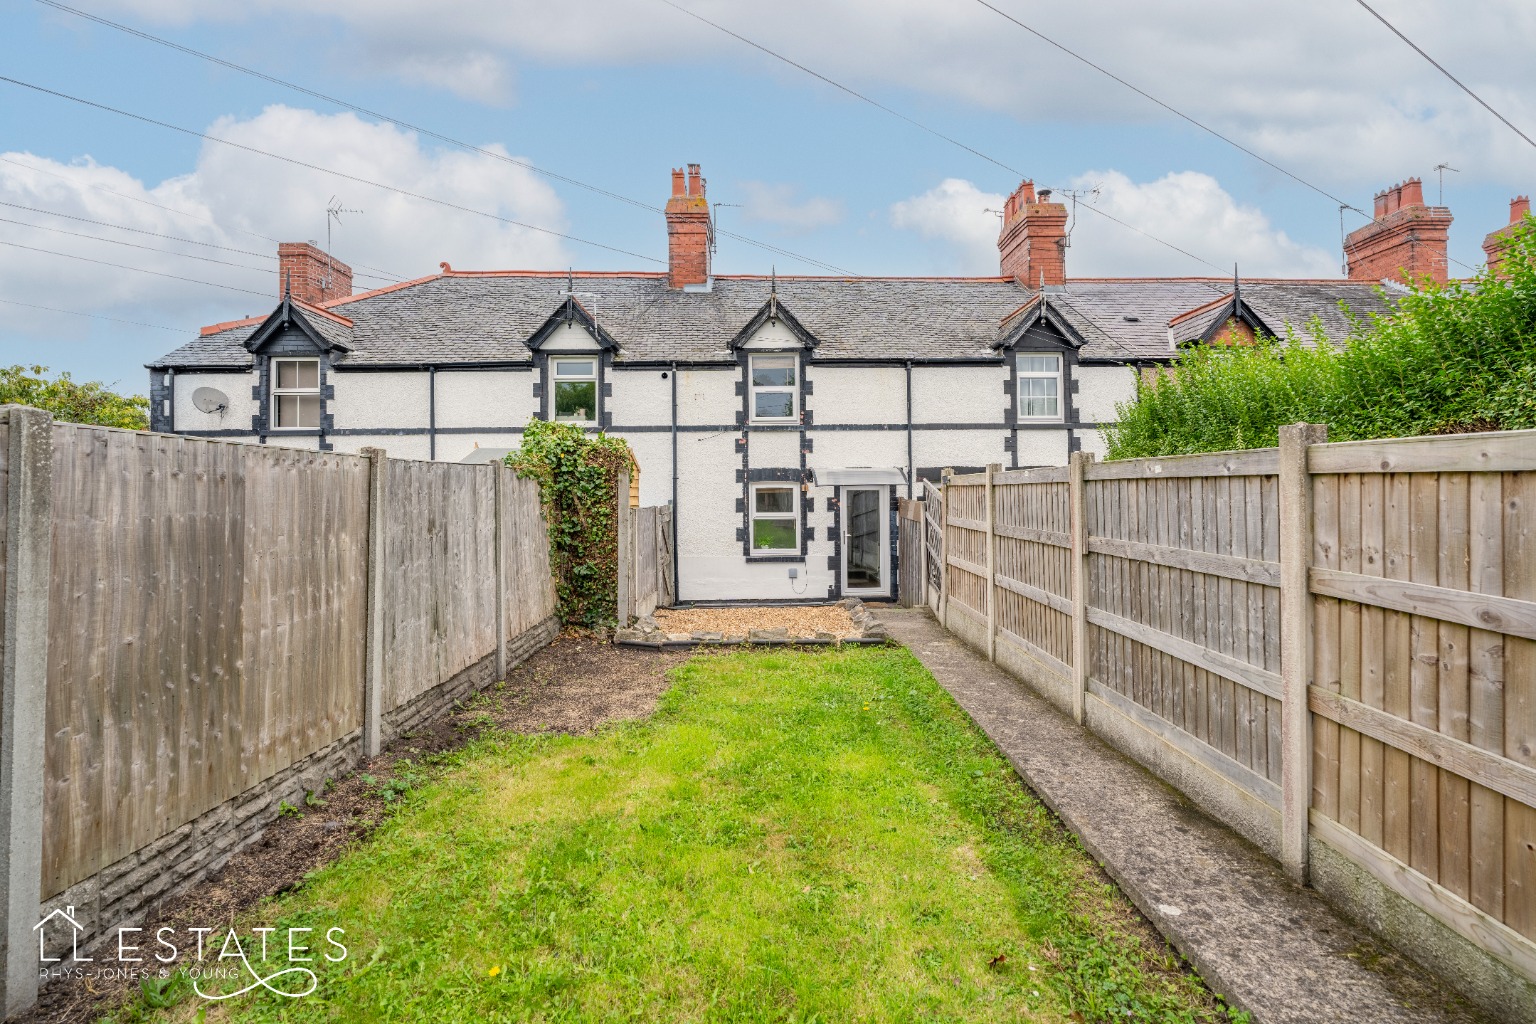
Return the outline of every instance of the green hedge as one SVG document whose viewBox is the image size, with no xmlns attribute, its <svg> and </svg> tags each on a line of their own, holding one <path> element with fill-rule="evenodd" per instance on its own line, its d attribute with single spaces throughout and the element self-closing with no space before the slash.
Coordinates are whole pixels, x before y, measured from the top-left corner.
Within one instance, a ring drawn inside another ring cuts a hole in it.
<svg viewBox="0 0 1536 1024">
<path fill-rule="evenodd" d="M 1152 381 L 1139 383 L 1137 398 L 1118 407 L 1120 421 L 1106 429 L 1109 459 L 1120 459 L 1275 446 L 1280 425 L 1302 421 L 1328 424 L 1330 441 L 1536 427 L 1536 220 L 1528 216 L 1514 233 L 1500 280 L 1484 269 L 1472 280 L 1391 297 L 1398 311 L 1391 317 L 1350 318 L 1354 328 L 1342 344 L 1328 341 L 1314 323 L 1308 347 L 1298 335 L 1241 347 L 1203 346 L 1191 349 Z"/>
</svg>

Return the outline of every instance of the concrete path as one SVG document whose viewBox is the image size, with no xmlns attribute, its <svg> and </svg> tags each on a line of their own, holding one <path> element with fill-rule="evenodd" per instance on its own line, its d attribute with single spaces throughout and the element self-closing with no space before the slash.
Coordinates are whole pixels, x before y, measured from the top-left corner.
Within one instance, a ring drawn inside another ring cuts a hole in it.
<svg viewBox="0 0 1536 1024">
<path fill-rule="evenodd" d="M 1315 892 L 1292 884 L 1271 860 L 1230 830 L 1203 815 L 1175 791 L 1056 711 L 1053 707 L 941 628 L 926 610 L 889 607 L 877 613 L 895 639 L 907 645 L 1011 761 L 1023 779 L 1076 834 L 1137 906 L 1191 963 L 1214 991 L 1251 1014 L 1255 1024 L 1406 1022 L 1481 1022 L 1486 1020 L 1418 968 L 1339 916 Z"/>
</svg>

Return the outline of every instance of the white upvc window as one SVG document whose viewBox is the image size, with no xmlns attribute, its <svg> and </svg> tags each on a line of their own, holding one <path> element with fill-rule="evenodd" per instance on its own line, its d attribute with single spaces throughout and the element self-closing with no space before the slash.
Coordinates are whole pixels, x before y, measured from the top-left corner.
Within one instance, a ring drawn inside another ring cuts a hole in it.
<svg viewBox="0 0 1536 1024">
<path fill-rule="evenodd" d="M 270 367 L 270 425 L 273 430 L 319 429 L 321 423 L 320 371 L 318 359 L 273 358 Z"/>
<path fill-rule="evenodd" d="M 1062 389 L 1062 359 L 1060 355 L 1020 354 L 1017 358 L 1019 416 L 1020 420 L 1045 421 L 1058 421 L 1062 419 L 1061 393 Z"/>
<path fill-rule="evenodd" d="M 753 554 L 799 553 L 798 489 L 796 485 L 785 483 L 764 483 L 753 485 L 751 496 L 751 550 Z"/>
<path fill-rule="evenodd" d="M 558 421 L 584 423 L 596 423 L 598 416 L 597 358 L 591 356 L 575 358 L 554 358 L 549 362 L 552 385 L 552 418 Z"/>
<path fill-rule="evenodd" d="M 749 405 L 752 423 L 787 423 L 798 422 L 798 357 L 793 354 L 751 354 L 749 358 Z"/>
</svg>

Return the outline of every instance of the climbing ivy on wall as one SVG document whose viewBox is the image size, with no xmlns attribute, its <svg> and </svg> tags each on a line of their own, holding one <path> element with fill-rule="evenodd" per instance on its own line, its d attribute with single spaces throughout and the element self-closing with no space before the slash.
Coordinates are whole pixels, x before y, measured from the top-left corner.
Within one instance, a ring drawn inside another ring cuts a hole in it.
<svg viewBox="0 0 1536 1024">
<path fill-rule="evenodd" d="M 618 513 L 615 488 L 621 471 L 636 472 L 632 453 L 625 441 L 602 434 L 588 435 L 579 425 L 533 419 L 525 429 L 520 449 L 506 456 L 506 463 L 524 477 L 538 482 L 551 544 L 551 566 L 556 581 L 559 613 L 564 622 L 594 627 L 611 623 L 616 617 L 618 568 Z"/>
</svg>

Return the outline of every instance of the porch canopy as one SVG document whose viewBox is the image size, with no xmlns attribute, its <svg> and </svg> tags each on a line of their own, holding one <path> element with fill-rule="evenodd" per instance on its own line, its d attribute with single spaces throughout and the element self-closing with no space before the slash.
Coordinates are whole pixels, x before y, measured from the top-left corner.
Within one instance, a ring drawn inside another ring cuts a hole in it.
<svg viewBox="0 0 1536 1024">
<path fill-rule="evenodd" d="M 902 468 L 858 467 L 832 468 L 819 468 L 811 467 L 812 479 L 816 486 L 854 486 L 905 485 L 907 481 L 906 471 Z"/>
</svg>

